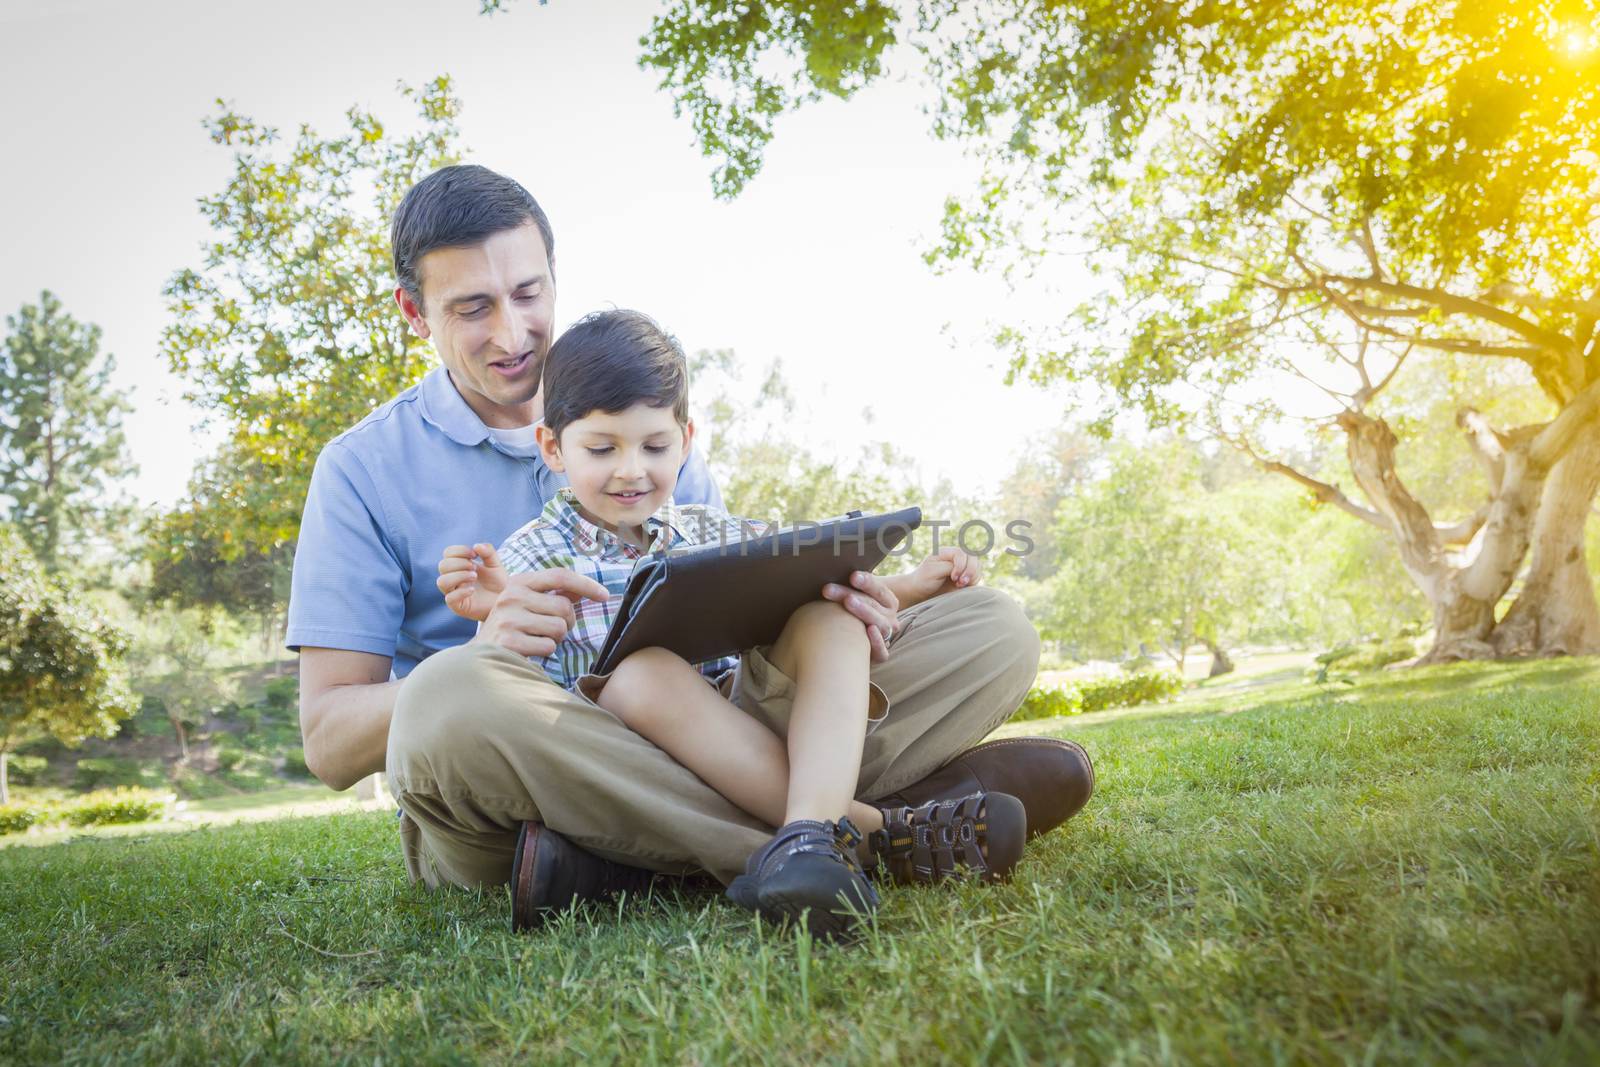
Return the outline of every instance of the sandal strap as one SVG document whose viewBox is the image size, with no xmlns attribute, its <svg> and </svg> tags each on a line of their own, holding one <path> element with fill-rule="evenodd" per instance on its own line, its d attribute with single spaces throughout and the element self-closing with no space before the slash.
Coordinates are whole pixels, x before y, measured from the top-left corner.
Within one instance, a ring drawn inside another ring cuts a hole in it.
<svg viewBox="0 0 1600 1067">
<path fill-rule="evenodd" d="M 871 835 L 875 869 L 882 867 L 898 882 L 931 882 L 965 869 L 981 873 L 988 869 L 987 847 L 986 797 L 982 792 L 951 800 L 933 800 L 916 807 L 894 807 L 881 809 L 885 827 Z"/>
</svg>

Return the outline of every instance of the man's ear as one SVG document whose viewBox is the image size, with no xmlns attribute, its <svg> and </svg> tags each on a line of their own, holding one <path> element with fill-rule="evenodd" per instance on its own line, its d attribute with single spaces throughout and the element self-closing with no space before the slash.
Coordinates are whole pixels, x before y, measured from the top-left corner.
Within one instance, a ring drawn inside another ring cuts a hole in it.
<svg viewBox="0 0 1600 1067">
<path fill-rule="evenodd" d="M 417 302 L 409 292 L 402 286 L 397 286 L 393 292 L 399 309 L 415 333 L 422 339 L 429 339 L 430 331 L 422 310 Z"/>
<path fill-rule="evenodd" d="M 562 461 L 558 436 L 546 425 L 542 423 L 536 427 L 536 436 L 542 457 L 546 465 L 552 470 L 559 473 L 564 473 L 564 465 Z"/>
</svg>

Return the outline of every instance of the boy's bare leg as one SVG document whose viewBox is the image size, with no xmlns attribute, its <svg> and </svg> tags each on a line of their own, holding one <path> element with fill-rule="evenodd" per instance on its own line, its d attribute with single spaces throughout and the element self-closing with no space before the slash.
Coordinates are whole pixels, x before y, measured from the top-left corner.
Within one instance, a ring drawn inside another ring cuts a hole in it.
<svg viewBox="0 0 1600 1067">
<path fill-rule="evenodd" d="M 857 789 L 867 722 L 870 646 L 864 625 L 835 603 L 818 600 L 797 610 L 768 654 L 773 667 L 795 681 L 795 692 L 788 730 L 789 777 L 784 823 L 800 820 L 834 821 L 847 812 L 864 832 L 881 829 L 881 818 L 875 810 L 852 802 Z"/>
<path fill-rule="evenodd" d="M 797 682 L 786 750 L 783 740 L 721 696 L 689 663 L 664 649 L 646 649 L 622 662 L 595 699 L 637 733 L 658 746 L 737 806 L 775 827 L 797 819 L 835 820 L 845 813 L 866 833 L 882 828 L 880 811 L 851 798 L 857 784 L 866 721 L 868 658 L 864 629 L 836 605 L 819 602 L 798 611 L 768 655 L 774 666 Z M 791 767 L 822 764 L 796 778 Z M 854 632 L 839 620 L 854 622 Z"/>
</svg>

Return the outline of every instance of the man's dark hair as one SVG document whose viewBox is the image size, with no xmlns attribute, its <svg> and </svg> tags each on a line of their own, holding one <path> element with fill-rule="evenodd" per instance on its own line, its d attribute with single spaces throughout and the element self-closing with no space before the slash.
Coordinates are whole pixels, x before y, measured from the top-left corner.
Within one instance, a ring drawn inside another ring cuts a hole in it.
<svg viewBox="0 0 1600 1067">
<path fill-rule="evenodd" d="M 558 438 L 567 426 L 595 411 L 617 414 L 640 402 L 663 408 L 670 406 L 680 427 L 688 421 L 688 374 L 686 358 L 679 342 L 648 316 L 633 310 L 606 310 L 585 316 L 566 330 L 552 346 L 544 364 L 542 382 L 545 424 Z"/>
<path fill-rule="evenodd" d="M 408 190 L 394 216 L 391 229 L 393 263 L 397 282 L 421 308 L 422 298 L 417 264 L 428 252 L 445 247 L 468 247 L 481 243 L 495 234 L 533 222 L 540 231 L 553 271 L 554 253 L 553 233 L 544 211 L 521 184 L 480 165 L 451 165 L 430 174 Z"/>
</svg>

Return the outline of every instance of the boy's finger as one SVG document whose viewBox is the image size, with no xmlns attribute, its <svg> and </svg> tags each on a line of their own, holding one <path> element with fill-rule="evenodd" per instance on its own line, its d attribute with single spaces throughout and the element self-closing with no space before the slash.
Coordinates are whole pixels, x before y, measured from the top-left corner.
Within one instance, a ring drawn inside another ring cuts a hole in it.
<svg viewBox="0 0 1600 1067">
<path fill-rule="evenodd" d="M 502 566 L 495 547 L 487 543 L 481 543 L 475 547 L 484 565 L 491 568 L 498 568 Z"/>
</svg>

